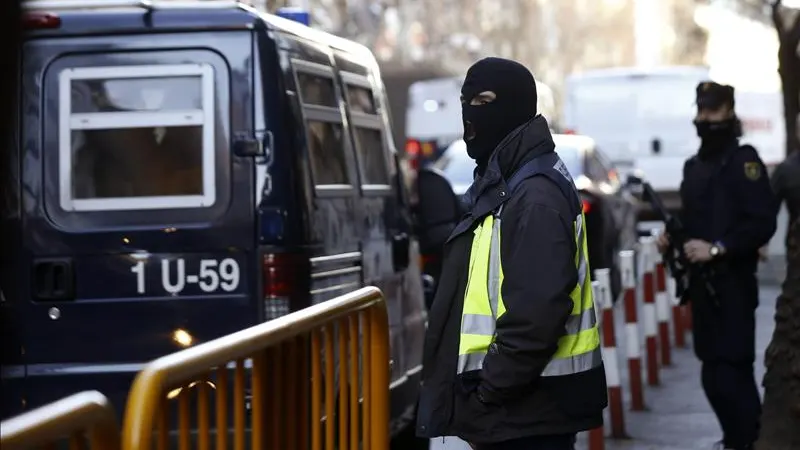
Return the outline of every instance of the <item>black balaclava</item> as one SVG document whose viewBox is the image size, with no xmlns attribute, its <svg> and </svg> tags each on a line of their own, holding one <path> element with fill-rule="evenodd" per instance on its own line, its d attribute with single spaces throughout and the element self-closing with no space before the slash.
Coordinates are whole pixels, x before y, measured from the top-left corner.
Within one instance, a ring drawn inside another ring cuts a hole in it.
<svg viewBox="0 0 800 450">
<path fill-rule="evenodd" d="M 701 141 L 701 147 L 698 154 L 702 159 L 711 158 L 721 153 L 733 143 L 742 135 L 741 123 L 737 116 L 733 115 L 721 121 L 697 120 L 693 121 Z M 699 84 L 696 90 L 696 101 L 698 108 L 717 109 L 727 104 L 733 109 L 735 105 L 734 87 L 720 84 L 713 82 L 707 81 Z"/>
<path fill-rule="evenodd" d="M 712 157 L 721 153 L 741 136 L 741 123 L 736 115 L 721 121 L 694 121 L 697 133 L 701 140 L 701 147 L 698 155 L 702 158 Z"/>
<path fill-rule="evenodd" d="M 482 172 L 495 148 L 510 132 L 531 119 L 536 115 L 537 92 L 533 76 L 527 68 L 513 60 L 491 57 L 482 59 L 471 66 L 467 72 L 461 92 L 463 100 L 462 105 L 462 117 L 464 128 L 464 138 L 469 156 L 477 162 L 479 172 Z M 470 105 L 470 101 L 479 94 L 488 91 L 495 92 L 496 99 L 488 104 L 478 105 Z"/>
</svg>

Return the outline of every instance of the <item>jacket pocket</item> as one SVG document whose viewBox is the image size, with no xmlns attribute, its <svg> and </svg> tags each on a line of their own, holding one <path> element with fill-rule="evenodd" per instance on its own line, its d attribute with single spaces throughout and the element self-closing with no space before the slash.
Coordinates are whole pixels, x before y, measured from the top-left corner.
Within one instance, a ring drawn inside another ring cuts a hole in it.
<svg viewBox="0 0 800 450">
<path fill-rule="evenodd" d="M 485 442 L 490 441 L 497 424 L 501 422 L 504 415 L 504 409 L 501 405 L 487 404 L 479 401 L 476 393 L 479 382 L 478 372 L 468 372 L 458 377 L 454 388 L 452 431 L 455 435 L 470 442 Z"/>
</svg>

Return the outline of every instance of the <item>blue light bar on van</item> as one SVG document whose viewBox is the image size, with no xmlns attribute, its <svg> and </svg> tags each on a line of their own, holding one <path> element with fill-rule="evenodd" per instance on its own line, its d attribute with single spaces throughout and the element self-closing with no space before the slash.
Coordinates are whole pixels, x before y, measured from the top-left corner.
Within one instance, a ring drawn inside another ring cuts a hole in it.
<svg viewBox="0 0 800 450">
<path fill-rule="evenodd" d="M 307 26 L 310 26 L 310 16 L 309 12 L 299 7 L 281 7 L 276 11 L 276 15 L 293 21 L 301 23 Z"/>
</svg>

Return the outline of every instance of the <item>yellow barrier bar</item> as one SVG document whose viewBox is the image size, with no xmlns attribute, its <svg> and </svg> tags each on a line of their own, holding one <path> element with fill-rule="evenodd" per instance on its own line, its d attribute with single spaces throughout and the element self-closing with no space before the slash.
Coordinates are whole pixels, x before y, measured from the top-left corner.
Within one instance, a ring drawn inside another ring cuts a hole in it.
<svg viewBox="0 0 800 450">
<path fill-rule="evenodd" d="M 84 443 L 88 441 L 88 450 L 120 450 L 120 431 L 116 416 L 106 397 L 97 391 L 85 391 L 73 395 L 4 421 L 0 425 L 0 449 L 5 450 L 28 450 L 55 445 L 60 442 L 68 442 L 71 449 L 87 448 Z"/>
<path fill-rule="evenodd" d="M 389 450 L 389 342 L 387 313 L 383 295 L 377 287 L 367 287 L 291 314 L 158 359 L 147 365 L 138 375 L 129 394 L 122 431 L 122 450 L 152 450 L 157 438 L 162 450 L 166 438 L 164 418 L 175 416 L 166 408 L 177 409 L 177 435 L 181 450 L 187 449 L 191 428 L 198 430 L 193 447 L 205 450 L 211 447 L 211 437 L 206 430 L 210 423 L 216 424 L 216 450 L 272 449 L 277 450 L 306 448 L 309 443 L 317 449 L 333 450 L 339 444 L 340 450 L 367 448 L 371 450 Z M 204 396 L 208 395 L 206 388 L 192 389 L 204 383 L 216 391 L 214 411 L 203 411 L 210 407 Z M 246 443 L 246 422 L 259 430 L 250 432 L 250 442 Z M 193 425 L 191 417 L 207 417 L 214 414 L 214 421 L 199 420 Z M 288 412 L 307 413 L 312 417 L 289 417 Z M 244 369 L 251 360 L 252 368 L 247 375 Z M 246 420 L 246 409 L 252 410 L 250 421 Z M 360 413 L 358 399 L 353 397 L 361 391 Z M 354 373 L 361 360 L 360 374 Z M 194 408 L 187 408 L 192 397 Z M 244 403 L 249 396 L 249 409 Z"/>
</svg>

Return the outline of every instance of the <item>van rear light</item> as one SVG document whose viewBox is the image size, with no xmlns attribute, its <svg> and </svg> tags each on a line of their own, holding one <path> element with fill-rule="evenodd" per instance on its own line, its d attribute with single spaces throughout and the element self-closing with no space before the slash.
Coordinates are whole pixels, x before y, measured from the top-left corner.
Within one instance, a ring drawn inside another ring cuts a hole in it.
<svg viewBox="0 0 800 450">
<path fill-rule="evenodd" d="M 584 214 L 585 214 L 589 213 L 592 207 L 592 205 L 591 201 L 584 199 L 582 201 L 582 209 Z"/>
<path fill-rule="evenodd" d="M 61 21 L 60 17 L 54 14 L 45 12 L 25 12 L 22 17 L 22 28 L 26 30 L 39 29 L 55 29 L 61 27 Z"/>
<path fill-rule="evenodd" d="M 310 265 L 308 258 L 303 255 L 294 253 L 271 253 L 263 255 L 262 266 L 263 278 L 262 282 L 265 319 L 270 320 L 286 315 L 291 312 L 308 306 Z"/>
<path fill-rule="evenodd" d="M 570 128 L 566 128 L 565 130 L 564 128 L 563 134 L 568 135 L 577 135 L 577 133 L 575 129 Z"/>
</svg>

